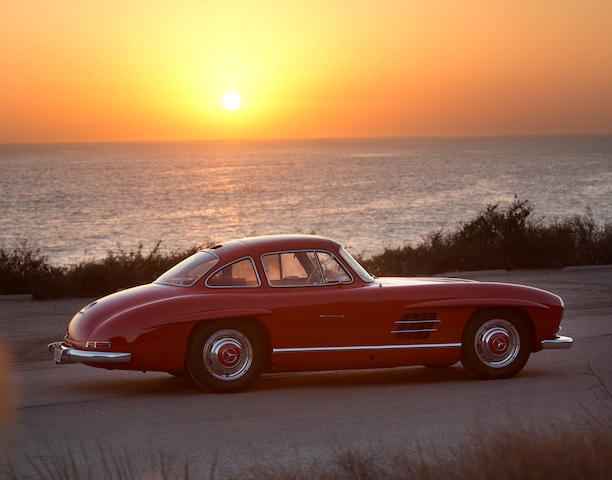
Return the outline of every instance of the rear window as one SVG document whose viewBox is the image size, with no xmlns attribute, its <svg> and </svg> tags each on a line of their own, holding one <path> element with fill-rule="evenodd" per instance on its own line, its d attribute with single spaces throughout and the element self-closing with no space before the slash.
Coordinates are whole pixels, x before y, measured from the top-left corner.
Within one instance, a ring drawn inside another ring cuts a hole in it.
<svg viewBox="0 0 612 480">
<path fill-rule="evenodd" d="M 201 251 L 187 258 L 160 276 L 155 282 L 156 283 L 179 286 L 192 286 L 219 261 L 218 257 L 210 251 Z"/>
</svg>

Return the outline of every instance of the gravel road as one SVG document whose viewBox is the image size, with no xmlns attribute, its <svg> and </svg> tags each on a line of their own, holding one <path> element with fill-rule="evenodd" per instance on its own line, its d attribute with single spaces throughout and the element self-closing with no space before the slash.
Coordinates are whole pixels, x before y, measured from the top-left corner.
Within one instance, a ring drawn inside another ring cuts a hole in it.
<svg viewBox="0 0 612 480">
<path fill-rule="evenodd" d="M 220 395 L 199 391 L 189 381 L 161 373 L 106 371 L 77 364 L 56 366 L 45 349 L 47 343 L 61 338 L 72 314 L 91 299 L 36 302 L 29 300 L 0 300 L 0 361 L 4 361 L 4 378 L 0 385 L 2 429 L 0 433 L 11 463 L 24 472 L 31 468 L 30 461 L 41 462 L 69 453 L 90 466 L 101 459 L 102 452 L 128 456 L 132 463 L 150 465 L 159 452 L 169 459 L 207 464 L 216 458 L 219 469 L 248 466 L 257 462 L 308 463 L 316 459 L 324 461 L 347 448 L 385 453 L 455 445 L 476 429 L 494 430 L 519 426 L 537 430 L 551 424 L 582 421 L 585 413 L 610 419 L 612 407 L 612 266 L 555 270 L 463 273 L 459 276 L 481 280 L 519 283 L 543 288 L 563 296 L 567 307 L 561 334 L 574 337 L 575 343 L 571 350 L 548 350 L 532 355 L 523 372 L 509 380 L 484 381 L 471 378 L 459 364 L 443 371 L 416 367 L 377 370 L 265 375 L 249 390 L 240 394 Z"/>
</svg>

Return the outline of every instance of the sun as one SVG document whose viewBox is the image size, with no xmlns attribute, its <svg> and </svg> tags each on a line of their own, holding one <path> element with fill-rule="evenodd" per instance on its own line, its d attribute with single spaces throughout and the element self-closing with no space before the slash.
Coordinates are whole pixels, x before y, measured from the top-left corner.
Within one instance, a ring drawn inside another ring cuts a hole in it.
<svg viewBox="0 0 612 480">
<path fill-rule="evenodd" d="M 224 108 L 231 111 L 236 110 L 241 106 L 242 100 L 239 94 L 235 92 L 227 92 L 222 98 L 221 102 Z"/>
</svg>

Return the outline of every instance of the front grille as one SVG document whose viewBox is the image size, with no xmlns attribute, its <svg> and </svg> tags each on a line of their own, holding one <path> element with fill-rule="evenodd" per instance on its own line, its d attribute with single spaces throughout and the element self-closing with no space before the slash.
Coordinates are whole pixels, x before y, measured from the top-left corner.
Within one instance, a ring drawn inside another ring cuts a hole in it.
<svg viewBox="0 0 612 480">
<path fill-rule="evenodd" d="M 407 313 L 402 315 L 401 319 L 394 322 L 393 329 L 391 332 L 395 338 L 407 340 L 428 339 L 432 333 L 438 330 L 437 326 L 441 321 L 437 316 L 437 312 L 427 312 L 423 313 Z"/>
</svg>

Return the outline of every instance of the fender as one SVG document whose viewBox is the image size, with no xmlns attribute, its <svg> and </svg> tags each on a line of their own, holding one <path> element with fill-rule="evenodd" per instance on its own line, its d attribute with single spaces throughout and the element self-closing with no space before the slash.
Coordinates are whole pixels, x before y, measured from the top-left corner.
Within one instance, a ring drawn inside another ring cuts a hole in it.
<svg viewBox="0 0 612 480">
<path fill-rule="evenodd" d="M 228 305 L 228 299 L 223 299 L 198 295 L 191 295 L 180 297 L 176 296 L 157 300 L 136 306 L 131 306 L 107 318 L 97 325 L 91 335 L 97 336 L 101 338 L 105 336 L 123 336 L 126 342 L 131 343 L 144 332 L 150 332 L 165 327 L 193 324 L 203 321 L 225 318 L 253 316 L 260 318 L 272 315 L 266 297 L 260 296 L 254 299 L 256 304 L 251 306 L 234 306 Z"/>
<path fill-rule="evenodd" d="M 155 322 L 145 329 L 147 330 L 151 330 L 162 326 L 179 323 L 187 323 L 205 321 L 210 321 L 219 319 L 223 319 L 239 317 L 255 317 L 259 318 L 263 316 L 274 316 L 273 312 L 269 310 L 261 308 L 235 308 L 231 309 L 223 308 L 218 308 L 220 309 L 209 310 L 186 314 L 165 319 Z"/>
</svg>

